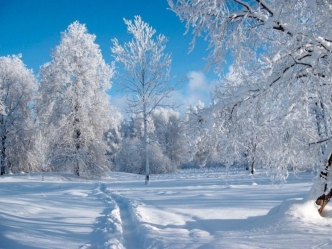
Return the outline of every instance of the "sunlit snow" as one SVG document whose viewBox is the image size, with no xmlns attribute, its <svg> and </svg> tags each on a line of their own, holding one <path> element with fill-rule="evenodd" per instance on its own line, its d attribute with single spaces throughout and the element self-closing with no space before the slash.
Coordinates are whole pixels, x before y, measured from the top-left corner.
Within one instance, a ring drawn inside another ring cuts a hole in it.
<svg viewBox="0 0 332 249">
<path fill-rule="evenodd" d="M 41 174 L 6 175 L 0 178 L 1 203 L 0 216 L 0 248 L 134 248 L 250 248 L 332 248 L 331 232 L 332 226 L 332 207 L 328 204 L 322 217 L 318 214 L 316 206 L 313 201 L 306 202 L 305 199 L 311 186 L 314 175 L 310 171 L 290 176 L 285 185 L 271 184 L 268 176 L 258 170 L 257 174 L 251 175 L 243 169 L 234 169 L 227 173 L 224 168 L 217 170 L 191 170 L 173 174 L 151 175 L 150 185 L 144 185 L 144 176 L 124 173 L 110 173 L 109 178 L 96 181 L 73 177 L 72 175 L 51 173 L 46 174 L 43 182 Z"/>
</svg>

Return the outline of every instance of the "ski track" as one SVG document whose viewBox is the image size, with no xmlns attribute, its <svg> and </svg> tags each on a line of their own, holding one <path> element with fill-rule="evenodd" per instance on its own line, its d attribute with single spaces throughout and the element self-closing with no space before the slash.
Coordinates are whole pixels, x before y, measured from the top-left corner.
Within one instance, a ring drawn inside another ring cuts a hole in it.
<svg viewBox="0 0 332 249">
<path fill-rule="evenodd" d="M 123 249 L 140 248 L 141 242 L 137 233 L 137 228 L 136 224 L 133 219 L 133 215 L 131 202 L 126 198 L 120 195 L 109 190 L 109 189 L 105 183 L 99 183 L 96 193 L 99 194 L 100 198 L 106 203 L 107 207 L 102 214 L 102 216 L 97 219 L 97 228 L 95 229 L 96 237 L 98 238 L 103 237 L 102 239 L 105 243 L 102 245 L 98 245 L 94 244 L 91 248 L 102 248 Z"/>
<path fill-rule="evenodd" d="M 122 232 L 122 228 L 121 221 L 119 213 L 119 209 L 116 203 L 110 196 L 107 192 L 107 187 L 105 183 L 99 183 L 96 187 L 92 194 L 97 195 L 101 202 L 105 203 L 106 208 L 104 210 L 98 218 L 96 218 L 95 224 L 95 228 L 93 234 L 94 241 L 90 244 L 84 246 L 79 249 L 92 248 L 97 248 L 124 249 L 123 244 Z"/>
<path fill-rule="evenodd" d="M 324 242 L 319 244 L 316 246 L 312 247 L 312 249 L 317 249 L 328 248 L 332 248 L 332 239 L 328 239 L 328 242 Z"/>
<path fill-rule="evenodd" d="M 125 248 L 141 248 L 141 242 L 138 235 L 137 230 L 137 225 L 134 221 L 132 215 L 135 215 L 131 211 L 132 206 L 128 199 L 122 196 L 115 193 L 114 193 L 110 196 L 114 199 L 118 206 L 120 211 L 120 216 L 122 221 L 122 225 L 124 244 Z"/>
</svg>

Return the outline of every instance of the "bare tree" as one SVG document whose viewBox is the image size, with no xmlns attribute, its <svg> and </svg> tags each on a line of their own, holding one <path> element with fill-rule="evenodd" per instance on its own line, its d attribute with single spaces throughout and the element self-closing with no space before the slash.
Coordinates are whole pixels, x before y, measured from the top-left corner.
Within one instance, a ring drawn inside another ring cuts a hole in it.
<svg viewBox="0 0 332 249">
<path fill-rule="evenodd" d="M 121 78 L 119 85 L 121 91 L 127 94 L 128 106 L 128 111 L 136 115 L 141 115 L 143 122 L 146 172 L 146 185 L 149 180 L 149 145 L 148 128 L 148 118 L 157 107 L 163 107 L 170 106 L 165 104 L 164 100 L 170 97 L 170 93 L 174 90 L 174 86 L 169 84 L 170 74 L 171 56 L 164 53 L 167 38 L 163 35 L 158 35 L 155 37 L 156 30 L 143 21 L 140 16 L 135 16 L 134 21 L 124 19 L 128 31 L 134 38 L 130 41 L 121 46 L 116 38 L 112 40 L 113 46 L 111 49 L 115 60 L 122 63 L 126 72 Z"/>
</svg>

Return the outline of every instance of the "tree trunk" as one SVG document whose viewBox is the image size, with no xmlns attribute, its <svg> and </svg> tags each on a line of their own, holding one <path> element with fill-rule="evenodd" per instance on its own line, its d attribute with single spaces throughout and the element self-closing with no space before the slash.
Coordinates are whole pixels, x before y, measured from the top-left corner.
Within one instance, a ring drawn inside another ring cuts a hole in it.
<svg viewBox="0 0 332 249">
<path fill-rule="evenodd" d="M 147 123 L 147 117 L 145 107 L 144 105 L 144 138 L 145 156 L 145 161 L 146 171 L 145 184 L 148 184 L 149 182 L 149 157 L 148 144 L 148 140 Z"/>
<path fill-rule="evenodd" d="M 4 175 L 6 172 L 6 135 L 3 135 L 2 137 L 1 146 L 2 144 L 1 157 L 1 175 Z"/>
<path fill-rule="evenodd" d="M 320 99 L 322 98 L 318 98 L 314 103 L 314 110 L 316 121 L 317 130 L 319 138 L 322 139 L 326 138 L 329 136 L 328 131 L 327 121 L 326 118 L 324 105 L 322 101 Z M 325 151 L 321 152 L 324 153 L 324 152 Z"/>
<path fill-rule="evenodd" d="M 79 126 L 80 123 L 79 112 L 81 108 L 81 106 L 79 100 L 79 94 L 78 85 L 81 81 L 80 80 L 80 75 L 78 74 L 76 79 L 77 80 L 73 82 L 75 89 L 74 91 L 75 95 L 75 105 L 74 109 L 75 113 L 74 120 L 74 135 L 76 146 L 76 164 L 74 167 L 74 173 L 76 176 L 80 176 L 79 171 L 79 156 L 81 145 L 80 136 L 81 138 L 81 130 Z"/>
<path fill-rule="evenodd" d="M 257 148 L 256 142 L 255 144 L 252 137 L 251 140 L 251 148 L 252 146 L 251 151 L 251 174 L 254 174 L 255 170 L 254 166 L 255 164 L 255 158 L 256 146 Z"/>
<path fill-rule="evenodd" d="M 254 157 L 252 157 L 251 171 L 251 174 L 254 174 L 254 164 L 255 160 L 254 162 Z"/>
<path fill-rule="evenodd" d="M 244 160 L 243 158 L 244 168 L 247 170 L 249 170 L 249 160 L 248 156 L 249 154 L 246 150 L 243 155 Z"/>
<path fill-rule="evenodd" d="M 80 148 L 80 142 L 79 140 L 81 133 L 79 129 L 77 129 L 75 133 L 76 133 L 76 164 L 74 168 L 74 174 L 78 176 L 80 175 L 79 172 L 79 160 L 78 156 Z M 78 118 L 77 121 L 78 123 Z"/>
<path fill-rule="evenodd" d="M 320 187 L 322 195 L 321 194 L 318 198 L 317 197 L 316 204 L 321 207 L 317 211 L 321 214 L 326 206 L 330 200 L 330 199 L 332 196 L 332 189 L 328 189 L 328 183 L 330 180 L 330 172 L 332 165 L 332 153 L 328 156 L 327 164 L 324 169 L 320 172 L 319 183 L 318 183 Z"/>
<path fill-rule="evenodd" d="M 79 173 L 79 161 L 80 160 L 76 159 L 76 164 L 74 168 L 74 174 L 77 176 L 81 175 Z"/>
<path fill-rule="evenodd" d="M 321 170 L 319 178 L 314 184 L 311 191 L 311 197 L 317 198 L 315 203 L 320 207 L 317 211 L 321 214 L 328 203 L 332 195 L 332 189 L 328 189 L 328 184 L 330 181 L 330 170 L 332 166 L 331 140 L 329 140 L 327 144 L 321 142 L 320 148 L 322 157 L 321 164 L 324 168 Z M 320 139 L 324 141 L 329 135 L 328 131 L 324 105 L 320 97 L 314 101 L 314 111 L 316 119 L 317 132 Z"/>
</svg>

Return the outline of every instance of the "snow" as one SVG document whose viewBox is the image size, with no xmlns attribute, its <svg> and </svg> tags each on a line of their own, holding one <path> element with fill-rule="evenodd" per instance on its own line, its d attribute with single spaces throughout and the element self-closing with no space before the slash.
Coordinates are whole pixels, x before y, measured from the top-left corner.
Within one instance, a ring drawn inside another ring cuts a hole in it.
<svg viewBox="0 0 332 249">
<path fill-rule="evenodd" d="M 290 176 L 287 183 L 282 185 L 271 184 L 269 177 L 258 170 L 254 176 L 242 169 L 234 169 L 227 172 L 223 169 L 218 170 L 199 170 L 183 171 L 173 174 L 151 175 L 150 185 L 144 185 L 144 176 L 125 173 L 110 173 L 109 177 L 98 181 L 90 181 L 70 175 L 51 173 L 45 174 L 43 182 L 41 174 L 25 174 L 0 176 L 1 205 L 0 214 L 0 248 L 77 248 L 86 249 L 91 248 L 197 248 L 331 248 L 332 206 L 328 204 L 322 216 L 318 215 L 316 203 L 307 200 L 307 196 L 312 184 L 313 173 L 305 172 Z"/>
</svg>

